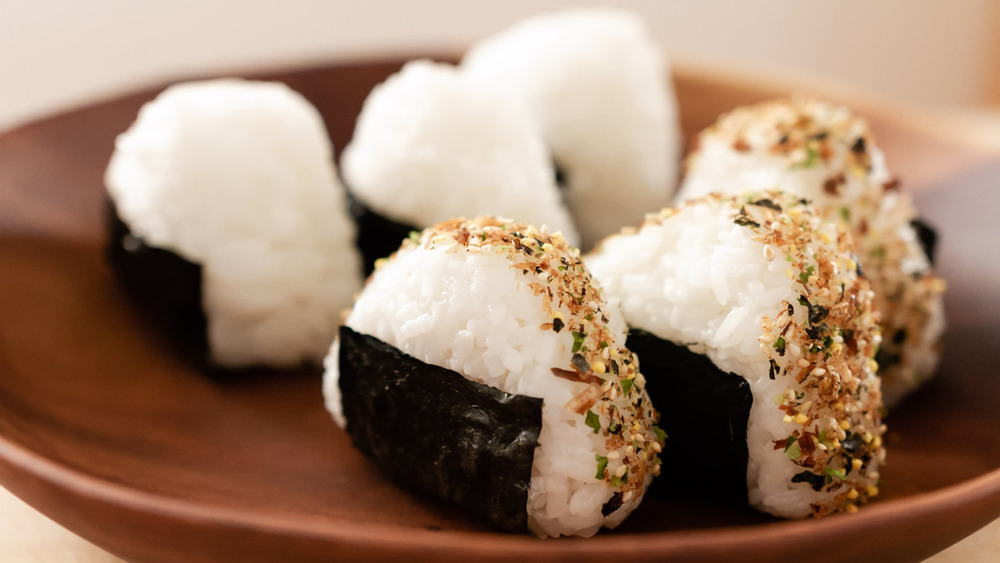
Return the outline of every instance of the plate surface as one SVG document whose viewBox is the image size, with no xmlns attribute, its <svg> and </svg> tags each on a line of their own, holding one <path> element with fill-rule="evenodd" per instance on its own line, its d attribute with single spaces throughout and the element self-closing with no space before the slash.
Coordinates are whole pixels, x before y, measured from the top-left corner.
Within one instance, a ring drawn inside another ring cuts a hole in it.
<svg viewBox="0 0 1000 563">
<path fill-rule="evenodd" d="M 868 116 L 891 167 L 918 196 L 918 204 L 941 234 L 939 269 L 950 285 L 946 303 L 951 332 L 941 375 L 889 418 L 889 458 L 879 499 L 856 514 L 794 522 L 779 521 L 745 510 L 693 503 L 646 502 L 617 530 L 589 539 L 544 540 L 492 532 L 487 525 L 428 498 L 398 489 L 356 452 L 323 410 L 319 371 L 215 377 L 203 375 L 179 358 L 120 295 L 102 256 L 102 176 L 116 136 L 130 124 L 141 104 L 154 96 L 158 88 L 79 109 L 0 134 L 0 483 L 69 529 L 125 559 L 143 561 L 255 561 L 328 560 L 332 557 L 380 560 L 432 556 L 441 560 L 554 560 L 733 560 L 886 561 L 919 559 L 940 550 L 1000 516 L 1000 350 L 1000 259 L 994 215 L 1000 208 L 1000 157 L 961 138 L 961 131 L 878 103 L 822 92 Z M 400 61 L 364 61 L 256 75 L 285 81 L 320 107 L 337 148 L 346 144 L 362 102 L 371 87 L 398 67 Z M 682 66 L 674 71 L 685 130 L 689 136 L 735 105 L 787 94 L 794 84 L 754 81 Z"/>
</svg>

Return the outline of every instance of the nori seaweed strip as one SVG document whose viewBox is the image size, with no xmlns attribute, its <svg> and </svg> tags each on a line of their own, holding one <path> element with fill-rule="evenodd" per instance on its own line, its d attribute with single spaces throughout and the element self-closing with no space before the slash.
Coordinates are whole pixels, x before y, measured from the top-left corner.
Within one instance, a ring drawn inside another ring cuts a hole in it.
<svg viewBox="0 0 1000 563">
<path fill-rule="evenodd" d="M 348 432 L 355 446 L 375 461 L 382 471 L 395 480 L 442 497 L 490 519 L 496 526 L 505 531 L 523 532 L 527 530 L 527 496 L 534 454 L 541 428 L 542 399 L 512 394 L 465 378 L 454 371 L 425 363 L 372 336 L 360 334 L 346 326 L 340 329 L 339 380 Z"/>
<path fill-rule="evenodd" d="M 708 358 L 645 331 L 632 328 L 629 333 L 626 345 L 639 359 L 641 370 L 646 379 L 646 390 L 661 416 L 658 426 L 667 433 L 660 476 L 653 484 L 649 493 L 656 497 L 683 497 L 708 498 L 744 505 L 747 501 L 747 471 L 748 453 L 746 433 L 752 398 L 749 384 L 743 377 L 719 370 Z"/>
<path fill-rule="evenodd" d="M 206 366 L 208 354 L 207 322 L 202 303 L 202 269 L 200 265 L 189 261 L 171 251 L 149 245 L 139 236 L 132 233 L 129 227 L 119 216 L 113 201 L 106 197 L 106 220 L 109 236 L 106 252 L 107 258 L 123 289 L 135 299 L 153 321 L 200 366 Z"/>
<path fill-rule="evenodd" d="M 935 260 L 935 254 L 938 236 L 936 230 L 928 223 L 921 218 L 918 218 L 911 221 L 911 224 L 915 231 L 922 248 L 929 262 L 933 265 Z"/>
<path fill-rule="evenodd" d="M 354 196 L 348 188 L 347 193 L 349 211 L 357 227 L 356 245 L 362 254 L 363 266 L 363 271 L 366 278 L 374 269 L 375 261 L 388 256 L 397 250 L 402 242 L 414 231 L 419 229 L 413 226 L 392 220 L 374 211 Z"/>
</svg>

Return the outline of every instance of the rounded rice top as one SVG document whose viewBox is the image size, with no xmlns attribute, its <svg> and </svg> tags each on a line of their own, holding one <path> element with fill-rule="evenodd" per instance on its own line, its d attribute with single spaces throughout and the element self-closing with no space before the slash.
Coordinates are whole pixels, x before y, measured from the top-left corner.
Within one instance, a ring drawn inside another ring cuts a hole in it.
<svg viewBox="0 0 1000 563">
<path fill-rule="evenodd" d="M 677 198 L 682 200 L 704 195 L 717 186 L 705 181 L 712 177 L 710 169 L 718 155 L 716 151 L 734 152 L 741 159 L 757 159 L 752 169 L 742 172 L 747 175 L 757 172 L 761 177 L 747 185 L 758 188 L 788 187 L 779 178 L 799 178 L 801 183 L 790 190 L 801 196 L 807 197 L 822 207 L 835 203 L 839 212 L 849 219 L 852 212 L 861 214 L 858 220 L 878 209 L 877 203 L 884 190 L 894 185 L 881 152 L 876 146 L 867 121 L 851 112 L 848 108 L 798 94 L 790 97 L 732 109 L 699 134 L 697 146 L 687 158 L 686 167 L 688 175 Z M 856 209 L 857 202 L 874 203 L 869 209 Z"/>
<path fill-rule="evenodd" d="M 763 245 L 762 256 L 766 262 L 782 261 L 794 296 L 760 318 L 759 358 L 748 365 L 761 366 L 738 374 L 750 380 L 765 378 L 785 383 L 783 393 L 773 398 L 787 425 L 788 435 L 773 442 L 774 450 L 783 450 L 788 459 L 800 468 L 790 480 L 809 484 L 817 491 L 832 493 L 832 502 L 816 502 L 810 507 L 814 516 L 837 510 L 853 511 L 859 503 L 877 494 L 878 466 L 883 460 L 881 397 L 873 356 L 881 341 L 871 290 L 851 253 L 854 247 L 850 235 L 842 228 L 824 220 L 807 201 L 783 192 L 765 191 L 729 196 L 713 194 L 648 217 L 638 230 L 628 229 L 604 241 L 597 251 L 614 251 L 615 239 L 659 227 L 697 207 L 715 208 L 736 225 L 750 232 L 751 238 Z M 643 326 L 630 315 L 629 324 L 655 332 L 655 328 Z"/>
<path fill-rule="evenodd" d="M 846 108 L 799 94 L 790 98 L 737 108 L 726 114 L 699 135 L 698 146 L 686 162 L 687 174 L 677 199 L 682 200 L 698 197 L 720 188 L 732 194 L 732 188 L 784 189 L 811 200 L 827 219 L 847 224 L 857 246 L 855 251 L 876 295 L 876 304 L 886 339 L 879 353 L 886 403 L 891 406 L 935 373 L 944 326 L 941 298 L 946 284 L 934 274 L 912 223 L 918 218 L 911 196 L 899 190 L 899 182 L 891 177 L 866 121 Z"/>
<path fill-rule="evenodd" d="M 119 213 L 131 229 L 156 246 L 171 249 L 194 261 L 202 262 L 225 240 L 237 238 L 267 239 L 290 245 L 302 237 L 349 240 L 353 235 L 333 161 L 333 150 L 320 114 L 304 97 L 283 84 L 229 78 L 173 84 L 142 107 L 134 124 L 116 139 L 115 150 L 106 173 L 106 185 Z"/>
<path fill-rule="evenodd" d="M 640 16 L 621 8 L 589 7 L 561 11 L 528 18 L 471 46 L 460 65 L 476 81 L 523 104 L 541 126 L 555 162 L 564 176 L 568 202 L 586 248 L 625 225 L 637 223 L 645 213 L 667 205 L 675 190 L 681 144 L 675 97 L 671 86 L 668 62 Z"/>
<path fill-rule="evenodd" d="M 362 202 L 381 215 L 422 229 L 452 217 L 497 214 L 560 231 L 572 242 L 577 242 L 576 230 L 555 183 L 555 173 L 539 127 L 520 106 L 496 92 L 490 91 L 470 80 L 453 65 L 415 59 L 373 89 L 363 105 L 353 137 L 342 153 L 341 166 L 347 188 Z"/>
<path fill-rule="evenodd" d="M 642 494 L 646 475 L 658 475 L 664 436 L 655 425 L 659 417 L 645 393 L 645 379 L 639 371 L 638 361 L 628 349 L 618 345 L 601 290 L 580 259 L 579 250 L 569 245 L 561 234 L 495 217 L 481 217 L 471 220 L 455 219 L 441 223 L 404 242 L 400 250 L 417 247 L 452 252 L 489 253 L 504 256 L 510 263 L 510 267 L 521 271 L 534 295 L 541 297 L 545 314 L 552 320 L 537 327 L 544 331 L 564 332 L 572 336 L 571 360 L 565 365 L 551 368 L 552 376 L 586 385 L 563 407 L 585 418 L 586 424 L 605 439 L 607 454 L 596 459 L 597 472 L 625 503 Z"/>
</svg>

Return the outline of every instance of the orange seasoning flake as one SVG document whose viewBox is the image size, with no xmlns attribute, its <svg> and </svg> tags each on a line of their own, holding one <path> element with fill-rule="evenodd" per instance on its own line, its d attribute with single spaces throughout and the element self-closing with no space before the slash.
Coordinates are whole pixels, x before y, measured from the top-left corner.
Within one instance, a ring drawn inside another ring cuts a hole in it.
<svg viewBox="0 0 1000 563">
<path fill-rule="evenodd" d="M 470 252 L 499 253 L 506 257 L 513 268 L 521 272 L 534 295 L 541 297 L 544 311 L 552 320 L 541 325 L 540 329 L 569 334 L 572 338 L 571 361 L 566 365 L 552 367 L 553 375 L 579 383 L 577 394 L 563 407 L 581 416 L 581 425 L 588 426 L 605 439 L 609 451 L 595 461 L 602 480 L 626 500 L 642 494 L 646 474 L 658 475 L 660 468 L 659 454 L 664 445 L 663 433 L 656 426 L 659 416 L 645 394 L 645 380 L 638 368 L 638 361 L 630 351 L 614 342 L 600 288 L 581 261 L 579 250 L 568 244 L 561 234 L 495 217 L 480 217 L 472 220 L 455 219 L 441 223 L 423 233 L 404 242 L 404 246 L 431 246 L 457 243 Z"/>
</svg>

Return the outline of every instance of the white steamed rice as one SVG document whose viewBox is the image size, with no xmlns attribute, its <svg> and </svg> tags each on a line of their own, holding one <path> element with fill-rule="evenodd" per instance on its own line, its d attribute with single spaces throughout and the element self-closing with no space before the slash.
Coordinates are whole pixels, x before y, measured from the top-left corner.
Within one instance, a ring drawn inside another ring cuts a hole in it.
<svg viewBox="0 0 1000 563">
<path fill-rule="evenodd" d="M 582 238 L 583 249 L 625 225 L 637 223 L 645 213 L 655 211 L 668 204 L 675 188 L 682 141 L 668 62 L 640 16 L 619 8 L 578 8 L 526 19 L 473 45 L 462 61 L 463 70 L 480 84 L 523 104 L 540 125 L 555 161 L 565 175 L 569 205 Z"/>
<path fill-rule="evenodd" d="M 519 106 L 498 93 L 489 91 L 472 81 L 452 65 L 424 60 L 412 61 L 372 90 L 365 102 L 350 143 L 345 148 L 340 162 L 346 185 L 353 195 L 374 211 L 398 222 L 421 228 L 455 217 L 494 214 L 549 228 L 562 233 L 572 244 L 578 241 L 577 232 L 555 183 L 555 174 L 539 128 Z"/>
<path fill-rule="evenodd" d="M 877 492 L 878 470 L 882 460 L 879 383 L 870 364 L 879 339 L 867 284 L 856 275 L 854 263 L 844 246 L 849 237 L 791 196 L 775 192 L 747 194 L 738 198 L 706 197 L 647 218 L 640 228 L 607 238 L 584 260 L 612 300 L 621 301 L 628 324 L 707 356 L 720 370 L 743 376 L 750 384 L 753 400 L 747 428 L 749 501 L 754 507 L 781 517 L 800 517 L 850 509 Z M 807 335 L 809 313 L 800 298 L 829 307 L 830 315 L 823 320 L 831 340 L 822 350 L 811 351 L 817 342 Z M 847 454 L 840 444 L 848 432 L 868 437 L 863 468 L 845 469 L 843 458 L 862 459 L 861 454 Z M 827 471 L 831 478 L 819 492 L 793 478 L 799 473 Z M 778 447 L 797 433 L 796 446 L 809 439 L 800 456 Z M 783 207 L 783 214 L 750 202 L 764 200 Z M 805 456 L 814 439 L 820 454 Z M 681 463 L 685 460 L 664 459 L 664 463 Z M 658 375 L 646 372 L 647 380 Z"/>
<path fill-rule="evenodd" d="M 935 275 L 911 222 L 919 216 L 909 194 L 899 190 L 888 169 L 882 152 L 876 145 L 867 123 L 844 107 L 801 95 L 734 109 L 700 134 L 696 149 L 687 159 L 685 177 L 677 196 L 679 202 L 717 191 L 734 194 L 743 189 L 782 189 L 812 200 L 828 219 L 844 223 L 850 229 L 857 245 L 856 253 L 874 289 L 884 335 L 879 369 L 886 406 L 894 406 L 934 375 L 938 367 L 945 324 L 943 305 L 944 282 Z"/>
<path fill-rule="evenodd" d="M 116 140 L 115 150 L 106 174 L 107 189 L 122 220 L 149 245 L 169 250 L 203 267 L 202 306 L 206 313 L 210 361 L 225 368 L 262 364 L 282 367 L 322 359 L 336 330 L 340 310 L 348 304 L 360 284 L 360 262 L 353 248 L 354 229 L 346 212 L 343 192 L 335 174 L 331 146 L 320 115 L 303 97 L 282 84 L 223 79 L 172 85 L 141 109 L 137 121 Z"/>
<path fill-rule="evenodd" d="M 626 350 L 617 348 L 625 339 L 625 326 L 619 310 L 606 307 L 576 258 L 562 239 L 523 225 L 508 227 L 504 235 L 499 224 L 480 219 L 456 229 L 454 224 L 426 230 L 418 243 L 409 242 L 373 273 L 345 322 L 357 332 L 372 335 L 425 362 L 457 371 L 463 376 L 508 392 L 543 398 L 542 429 L 534 456 L 527 505 L 529 527 L 537 536 L 592 535 L 601 527 L 615 527 L 637 506 L 656 471 L 655 441 L 649 405 L 639 378 L 626 399 L 614 377 L 607 373 L 602 398 L 591 409 L 599 413 L 603 426 L 608 427 L 607 417 L 598 407 L 615 404 L 636 439 L 619 443 L 606 430 L 599 434 L 570 405 L 594 385 L 553 376 L 553 367 L 573 371 L 574 331 L 587 331 L 583 352 L 594 366 L 602 350 L 608 349 L 608 364 Z M 609 475 L 628 464 L 634 478 L 626 488 L 623 507 L 604 517 L 600 510 L 617 490 L 607 480 L 595 478 L 595 456 L 607 456 Z M 341 426 L 345 426 L 339 386 L 338 345 L 335 341 L 327 360 L 324 390 L 327 407 Z M 580 283 L 590 288 L 585 309 L 597 312 L 594 320 L 579 318 L 579 305 L 564 302 L 566 286 Z M 511 251 L 509 234 L 519 231 L 534 252 L 529 255 Z M 543 264 L 550 281 L 530 270 L 526 274 L 515 261 L 524 259 Z M 467 226 L 472 233 L 465 246 L 453 236 Z M 641 396 L 646 402 L 637 415 L 630 402 Z M 550 287 L 556 296 L 547 301 L 538 287 Z M 553 330 L 553 318 L 564 319 L 565 329 Z M 561 273 L 554 268 L 562 260 L 571 265 Z M 611 346 L 599 347 L 590 341 L 600 337 Z"/>
</svg>

